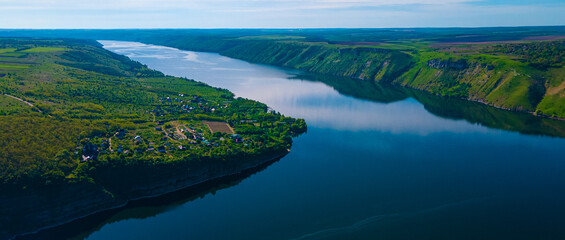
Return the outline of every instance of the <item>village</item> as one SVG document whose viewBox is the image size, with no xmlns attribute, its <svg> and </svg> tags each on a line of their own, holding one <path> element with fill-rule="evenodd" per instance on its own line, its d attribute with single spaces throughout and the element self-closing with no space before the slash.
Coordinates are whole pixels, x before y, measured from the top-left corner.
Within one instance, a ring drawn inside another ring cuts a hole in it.
<svg viewBox="0 0 565 240">
<path fill-rule="evenodd" d="M 163 97 L 159 99 L 161 104 L 155 106 L 153 110 L 146 112 L 152 115 L 153 122 L 140 124 L 138 129 L 119 129 L 109 137 L 102 136 L 91 139 L 84 145 L 77 147 L 77 153 L 81 151 L 81 162 L 96 161 L 101 155 L 114 154 L 127 156 L 152 154 L 156 156 L 163 155 L 171 157 L 175 155 L 187 155 L 186 151 L 215 148 L 228 145 L 232 146 L 237 144 L 246 147 L 253 143 L 250 137 L 245 138 L 235 132 L 232 126 L 224 121 L 201 120 L 187 119 L 188 114 L 195 116 L 199 114 L 212 113 L 229 107 L 231 102 L 224 102 L 220 104 L 208 101 L 198 96 L 185 96 L 179 93 L 178 97 Z M 235 120 L 235 123 L 259 127 L 260 125 L 256 119 Z M 262 144 L 260 142 L 253 145 Z"/>
</svg>

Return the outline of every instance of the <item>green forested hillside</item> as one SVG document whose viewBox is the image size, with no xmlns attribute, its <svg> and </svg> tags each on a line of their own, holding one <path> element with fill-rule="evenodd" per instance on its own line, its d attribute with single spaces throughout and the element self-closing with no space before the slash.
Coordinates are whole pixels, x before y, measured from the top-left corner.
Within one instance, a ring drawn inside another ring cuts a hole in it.
<svg viewBox="0 0 565 240">
<path fill-rule="evenodd" d="M 237 38 L 224 40 L 223 44 L 216 44 L 210 50 L 219 52 L 224 55 L 249 61 L 293 68 L 312 72 L 342 76 L 358 79 L 394 84 L 422 90 L 442 96 L 455 97 L 476 101 L 507 109 L 532 112 L 543 115 L 565 118 L 565 111 L 563 105 L 565 93 L 562 85 L 565 68 L 563 57 L 565 40 L 498 44 L 439 44 L 412 42 L 406 42 L 391 44 L 386 43 L 370 45 L 346 43 L 342 44 L 323 42 L 309 42 L 297 40 L 282 40 Z M 200 43 L 184 44 L 178 40 L 172 44 L 162 41 L 157 43 L 187 49 L 201 48 Z"/>
<path fill-rule="evenodd" d="M 81 181 L 92 181 L 97 170 L 134 165 L 160 165 L 184 161 L 212 159 L 234 161 L 241 157 L 257 155 L 289 148 L 292 136 L 305 131 L 306 126 L 303 120 L 286 117 L 274 112 L 268 112 L 268 106 L 248 99 L 234 98 L 232 93 L 224 89 L 215 88 L 188 79 L 165 76 L 125 57 L 103 50 L 98 42 L 87 40 L 64 40 L 0 39 L 0 155 L 0 188 L 21 188 Z M 214 129 L 212 123 L 224 128 Z"/>
</svg>

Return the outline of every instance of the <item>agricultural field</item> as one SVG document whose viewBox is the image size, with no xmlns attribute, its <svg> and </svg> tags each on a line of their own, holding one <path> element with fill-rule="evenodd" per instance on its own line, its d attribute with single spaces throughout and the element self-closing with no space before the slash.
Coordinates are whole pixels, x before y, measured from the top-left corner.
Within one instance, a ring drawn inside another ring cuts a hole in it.
<svg viewBox="0 0 565 240">
<path fill-rule="evenodd" d="M 234 132 L 232 128 L 227 123 L 223 122 L 217 122 L 207 121 L 203 121 L 203 124 L 207 125 L 211 132 L 213 133 L 220 132 L 218 133 L 234 134 Z"/>
<path fill-rule="evenodd" d="M 8 72 L 23 70 L 29 68 L 33 63 L 24 58 L 27 54 L 18 50 L 14 48 L 0 48 L 0 76 L 4 75 Z"/>
</svg>

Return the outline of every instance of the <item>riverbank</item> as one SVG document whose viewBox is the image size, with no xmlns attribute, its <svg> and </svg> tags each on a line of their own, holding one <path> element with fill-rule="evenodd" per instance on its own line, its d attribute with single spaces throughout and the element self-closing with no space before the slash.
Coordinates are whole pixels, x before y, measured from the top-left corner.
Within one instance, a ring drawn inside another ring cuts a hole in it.
<svg viewBox="0 0 565 240">
<path fill-rule="evenodd" d="M 565 80 L 564 41 L 559 39 L 565 30 L 563 27 L 529 27 L 525 28 L 500 28 L 495 32 L 487 28 L 467 29 L 412 29 L 408 31 L 369 29 L 255 30 L 238 29 L 230 30 L 121 30 L 109 31 L 105 30 L 85 31 L 77 30 L 39 31 L 2 31 L 0 35 L 43 36 L 69 36 L 92 39 L 108 39 L 140 42 L 171 47 L 186 50 L 219 53 L 226 56 L 251 62 L 291 68 L 309 72 L 351 78 L 353 82 L 358 79 L 413 88 L 444 97 L 454 97 L 482 103 L 502 109 L 508 109 L 561 120 L 565 118 Z"/>
<path fill-rule="evenodd" d="M 147 177 L 147 181 L 133 185 L 130 189 L 116 188 L 109 190 L 113 187 L 90 183 L 75 184 L 34 190 L 5 195 L 0 199 L 0 205 L 2 209 L 0 239 L 13 239 L 20 236 L 36 233 L 40 231 L 60 226 L 97 213 L 123 207 L 133 201 L 158 197 L 226 177 L 237 175 L 274 162 L 288 154 L 290 150 L 282 150 L 248 158 L 242 161 L 216 161 L 212 162 L 192 161 L 181 165 L 151 169 L 155 173 Z M 121 181 L 117 177 L 114 181 Z"/>
<path fill-rule="evenodd" d="M 471 45 L 422 42 L 416 39 L 409 43 L 398 43 L 390 44 L 385 41 L 375 46 L 359 44 L 345 44 L 319 39 L 315 41 L 262 38 L 262 36 L 233 38 L 226 36 L 202 38 L 188 35 L 178 38 L 139 38 L 134 40 L 145 43 L 160 45 L 193 51 L 215 52 L 225 56 L 251 62 L 295 69 L 320 74 L 351 78 L 351 81 L 370 81 L 417 89 L 440 96 L 464 99 L 511 111 L 527 112 L 532 114 L 561 120 L 565 119 L 565 104 L 563 78 L 565 71 L 561 55 L 564 41 L 543 41 L 490 44 L 475 44 Z M 515 49 L 538 49 L 535 51 L 524 52 Z M 540 61 L 547 64 L 540 65 Z"/>
<path fill-rule="evenodd" d="M 238 96 L 259 100 L 284 114 L 307 119 L 309 126 L 308 133 L 293 140 L 292 152 L 276 163 L 239 183 L 234 182 L 221 189 L 206 189 L 203 194 L 131 205 L 124 208 L 80 221 L 52 231 L 50 237 L 33 236 L 29 239 L 72 239 L 105 240 L 127 237 L 131 239 L 232 239 L 236 240 L 295 239 L 307 235 L 316 238 L 324 235 L 310 235 L 329 229 L 337 229 L 343 234 L 332 238 L 386 239 L 412 239 L 422 236 L 438 239 L 474 238 L 479 239 L 535 239 L 544 236 L 556 239 L 563 235 L 564 189 L 558 184 L 565 168 L 562 151 L 565 138 L 525 135 L 518 132 L 535 130 L 548 122 L 532 122 L 531 115 L 499 110 L 470 102 L 438 97 L 403 88 L 405 95 L 387 87 L 371 101 L 345 95 L 325 84 L 296 76 L 296 71 L 249 63 L 212 54 L 190 52 L 131 43 L 115 43 L 125 47 L 109 49 L 125 55 L 136 54 L 134 59 L 173 76 L 197 79 L 208 84 L 229 89 Z M 360 93 L 359 88 L 375 91 L 367 85 L 353 87 L 351 93 Z M 343 79 L 344 87 L 361 82 Z M 188 54 L 197 57 L 198 62 L 184 60 Z M 518 125 L 518 129 L 506 128 Z"/>
<path fill-rule="evenodd" d="M 133 200 L 163 195 L 218 178 L 235 174 L 287 154 L 292 144 L 292 138 L 306 131 L 306 122 L 302 119 L 295 119 L 269 110 L 269 106 L 256 101 L 235 97 L 229 90 L 217 88 L 185 78 L 167 76 L 144 65 L 104 49 L 96 41 L 65 39 L 0 39 L 2 50 L 30 63 L 29 67 L 8 73 L 1 77 L 0 85 L 3 101 L 0 117 L 1 146 L 0 163 L 0 239 L 31 232 L 58 225 L 102 211 L 123 206 Z M 203 121 L 213 122 L 230 130 L 211 130 Z"/>
</svg>

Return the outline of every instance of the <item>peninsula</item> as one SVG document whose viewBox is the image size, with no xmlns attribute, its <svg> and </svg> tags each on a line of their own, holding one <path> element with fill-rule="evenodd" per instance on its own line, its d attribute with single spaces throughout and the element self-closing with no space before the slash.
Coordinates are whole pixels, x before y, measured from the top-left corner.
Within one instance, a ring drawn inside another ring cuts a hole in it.
<svg viewBox="0 0 565 240">
<path fill-rule="evenodd" d="M 233 175 L 277 159 L 288 153 L 292 143 L 292 138 L 306 131 L 306 121 L 284 116 L 256 101 L 235 97 L 231 92 L 188 79 L 166 76 L 126 57 L 104 50 L 98 42 L 91 40 L 0 38 L 0 145 L 0 192 L 0 240 L 57 225 L 97 212 L 121 206 L 134 199 L 157 196 L 225 176 Z"/>
</svg>

